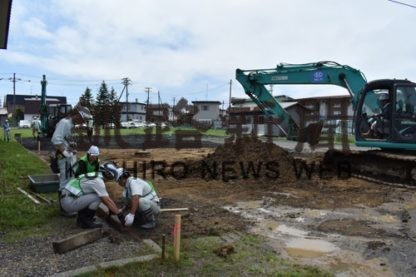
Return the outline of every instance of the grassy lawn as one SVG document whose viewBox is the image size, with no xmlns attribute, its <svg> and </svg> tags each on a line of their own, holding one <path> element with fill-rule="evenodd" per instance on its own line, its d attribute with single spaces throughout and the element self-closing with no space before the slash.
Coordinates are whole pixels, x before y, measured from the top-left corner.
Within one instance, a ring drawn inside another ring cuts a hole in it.
<svg viewBox="0 0 416 277">
<path fill-rule="evenodd" d="M 52 231 L 55 225 L 65 223 L 60 216 L 57 205 L 37 205 L 16 189 L 19 187 L 27 191 L 29 190 L 29 184 L 28 175 L 46 174 L 50 173 L 49 167 L 41 160 L 12 139 L 8 144 L 1 139 L 0 144 L 0 229 L 5 235 L 3 239 L 7 241 L 11 241 L 33 235 L 41 235 Z M 42 194 L 50 199 L 57 199 L 57 195 L 53 194 Z"/>
<path fill-rule="evenodd" d="M 168 259 L 164 260 L 155 260 L 144 263 L 132 263 L 120 268 L 110 268 L 106 270 L 100 270 L 92 273 L 81 275 L 85 277 L 94 276 L 332 276 L 331 274 L 313 266 L 304 266 L 292 263 L 283 259 L 269 246 L 265 239 L 257 236 L 249 235 L 243 235 L 241 239 L 231 244 L 235 250 L 226 257 L 221 257 L 213 252 L 224 244 L 219 237 L 205 237 L 182 240 L 181 259 L 178 264 L 173 260 L 171 247 L 167 248 Z"/>
</svg>

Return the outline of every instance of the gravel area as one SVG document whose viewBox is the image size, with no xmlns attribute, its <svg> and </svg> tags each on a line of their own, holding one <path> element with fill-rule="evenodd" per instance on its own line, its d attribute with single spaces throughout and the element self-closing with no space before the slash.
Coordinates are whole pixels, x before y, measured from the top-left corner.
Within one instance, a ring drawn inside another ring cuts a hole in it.
<svg viewBox="0 0 416 277">
<path fill-rule="evenodd" d="M 117 232 L 112 231 L 109 236 L 64 254 L 55 254 L 52 245 L 52 241 L 57 241 L 82 231 L 81 229 L 66 231 L 64 235 L 52 235 L 40 238 L 33 238 L 14 243 L 4 243 L 0 241 L 0 276 L 49 276 L 59 272 L 62 272 L 114 260 L 144 255 L 153 254 L 144 244 L 136 241 L 126 240 Z"/>
</svg>

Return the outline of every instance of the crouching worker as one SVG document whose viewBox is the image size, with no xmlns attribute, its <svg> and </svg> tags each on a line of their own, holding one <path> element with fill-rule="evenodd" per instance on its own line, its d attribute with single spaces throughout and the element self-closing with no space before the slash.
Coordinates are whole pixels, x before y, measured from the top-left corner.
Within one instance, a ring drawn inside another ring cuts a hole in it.
<svg viewBox="0 0 416 277">
<path fill-rule="evenodd" d="M 124 226 L 131 226 L 135 220 L 139 223 L 141 228 L 146 229 L 152 229 L 156 226 L 155 215 L 159 213 L 160 209 L 159 203 L 159 199 L 152 184 L 141 179 L 132 177 L 128 171 L 126 171 L 122 168 L 118 168 L 116 177 L 115 178 L 118 184 L 124 188 L 123 194 L 127 203 L 127 210 L 129 213 L 124 217 Z"/>
<path fill-rule="evenodd" d="M 96 158 L 99 154 L 98 147 L 92 145 L 87 154 L 85 159 L 81 158 L 81 162 L 78 167 L 77 176 L 68 180 L 64 188 L 61 193 L 61 205 L 64 210 L 69 213 L 78 212 L 77 223 L 79 227 L 87 229 L 92 228 L 99 228 L 103 225 L 94 223 L 94 217 L 99 204 L 102 202 L 108 207 L 111 213 L 115 214 L 120 218 L 122 218 L 122 210 L 118 208 L 114 202 L 110 197 L 105 186 L 103 174 L 98 171 L 99 167 Z"/>
</svg>

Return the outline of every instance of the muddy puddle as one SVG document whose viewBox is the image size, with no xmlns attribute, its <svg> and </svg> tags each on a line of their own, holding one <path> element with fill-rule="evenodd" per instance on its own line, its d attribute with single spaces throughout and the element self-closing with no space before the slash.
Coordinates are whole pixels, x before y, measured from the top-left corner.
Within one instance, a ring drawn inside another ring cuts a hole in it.
<svg viewBox="0 0 416 277">
<path fill-rule="evenodd" d="M 305 264 L 323 267 L 338 276 L 415 276 L 416 270 L 416 261 L 408 261 L 415 253 L 408 245 L 416 246 L 415 242 L 407 239 L 403 234 L 402 207 L 407 203 L 388 203 L 373 208 L 361 206 L 349 208 L 327 210 L 323 209 L 296 208 L 288 206 L 275 205 L 264 196 L 262 200 L 239 202 L 223 208 L 254 223 L 248 232 L 263 236 L 270 240 L 270 244 L 280 256 Z"/>
</svg>

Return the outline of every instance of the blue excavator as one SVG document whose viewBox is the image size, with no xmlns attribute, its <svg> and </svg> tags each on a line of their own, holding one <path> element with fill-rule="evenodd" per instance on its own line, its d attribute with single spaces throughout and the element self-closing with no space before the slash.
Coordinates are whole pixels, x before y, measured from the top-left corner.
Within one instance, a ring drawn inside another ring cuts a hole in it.
<svg viewBox="0 0 416 277">
<path fill-rule="evenodd" d="M 71 104 L 47 104 L 46 97 L 46 90 L 47 82 L 44 74 L 41 83 L 41 100 L 40 111 L 41 131 L 48 137 L 52 137 L 55 130 L 56 124 L 64 117 L 73 109 L 77 110 L 85 121 L 87 123 L 93 119 L 91 112 L 85 106 L 84 100 L 81 98 L 74 108 L 73 108 Z"/>
<path fill-rule="evenodd" d="M 399 183 L 403 185 L 416 185 L 416 84 L 408 80 L 392 79 L 385 79 L 368 82 L 360 70 L 330 61 L 323 61 L 314 63 L 300 64 L 288 64 L 282 63 L 271 69 L 236 70 L 236 79 L 241 83 L 245 92 L 267 117 L 271 118 L 288 137 L 294 137 L 297 141 L 309 143 L 312 147 L 318 144 L 324 122 L 318 116 L 315 121 L 309 124 L 296 122 L 287 112 L 272 94 L 267 90 L 266 85 L 333 85 L 345 88 L 350 94 L 354 115 L 352 119 L 356 145 L 360 147 L 367 147 L 373 150 L 343 153 L 339 151 L 329 150 L 326 155 L 326 160 L 332 162 L 343 160 L 349 161 L 357 175 L 366 176 L 367 179 L 374 179 L 379 182 L 392 183 Z"/>
</svg>

